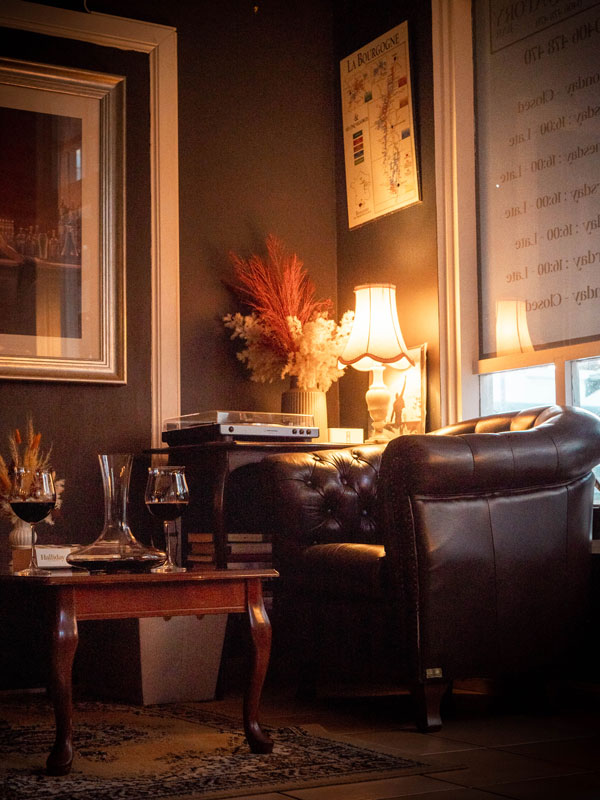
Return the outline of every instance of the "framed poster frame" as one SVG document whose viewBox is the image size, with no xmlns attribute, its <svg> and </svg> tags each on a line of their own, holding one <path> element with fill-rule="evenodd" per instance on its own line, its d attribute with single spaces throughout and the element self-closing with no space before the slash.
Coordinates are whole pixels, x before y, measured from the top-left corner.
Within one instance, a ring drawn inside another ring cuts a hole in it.
<svg viewBox="0 0 600 800">
<path fill-rule="evenodd" d="M 0 378 L 126 383 L 124 247 L 124 152 L 125 80 L 121 76 L 0 58 L 0 106 L 6 114 L 23 114 L 32 119 L 30 149 L 37 152 L 37 157 L 15 168 L 21 187 L 31 185 L 44 187 L 36 193 L 38 206 L 46 193 L 55 197 L 55 207 L 51 212 L 53 231 L 45 230 L 40 217 L 29 218 L 29 242 L 20 241 L 12 219 L 1 240 L 0 264 L 13 280 L 14 304 L 34 306 L 25 310 L 33 321 L 33 331 L 7 330 L 0 320 Z M 35 131 L 44 123 L 59 131 L 68 121 L 79 133 L 68 145 L 58 137 L 48 137 L 43 142 Z M 11 198 L 16 205 L 19 188 L 6 181 L 3 202 L 10 208 Z M 64 331 L 66 320 L 78 332 Z M 73 162 L 65 176 L 64 161 Z"/>
</svg>

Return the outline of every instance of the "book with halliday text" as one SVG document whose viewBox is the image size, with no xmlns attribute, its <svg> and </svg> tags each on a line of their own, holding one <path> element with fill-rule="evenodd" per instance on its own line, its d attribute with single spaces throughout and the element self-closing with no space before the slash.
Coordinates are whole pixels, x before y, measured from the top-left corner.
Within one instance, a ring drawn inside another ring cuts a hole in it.
<svg viewBox="0 0 600 800">
<path fill-rule="evenodd" d="M 81 545 L 49 545 L 36 545 L 36 553 L 38 565 L 41 568 L 50 569 L 54 568 L 63 569 L 72 567 L 65 558 L 74 550 Z M 12 568 L 14 572 L 27 568 L 30 560 L 30 547 L 20 548 L 16 547 L 12 549 Z"/>
</svg>

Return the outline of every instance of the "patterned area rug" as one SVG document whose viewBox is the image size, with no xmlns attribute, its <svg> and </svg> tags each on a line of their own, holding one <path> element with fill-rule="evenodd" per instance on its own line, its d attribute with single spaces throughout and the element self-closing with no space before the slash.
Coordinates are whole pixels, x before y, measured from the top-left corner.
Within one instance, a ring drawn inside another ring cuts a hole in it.
<svg viewBox="0 0 600 800">
<path fill-rule="evenodd" d="M 146 707 L 92 702 L 78 703 L 74 708 L 76 754 L 71 775 L 51 778 L 44 773 L 45 760 L 54 740 L 54 720 L 51 707 L 44 697 L 33 695 L 26 698 L 3 698 L 0 702 L 0 799 L 7 800 L 133 800 L 168 798 L 175 800 L 226 798 L 250 794 L 433 772 L 437 769 L 433 763 L 385 754 L 312 733 L 300 727 L 265 728 L 275 741 L 274 752 L 269 755 L 257 755 L 250 752 L 239 721 L 203 709 L 201 703 L 173 704 Z"/>
</svg>

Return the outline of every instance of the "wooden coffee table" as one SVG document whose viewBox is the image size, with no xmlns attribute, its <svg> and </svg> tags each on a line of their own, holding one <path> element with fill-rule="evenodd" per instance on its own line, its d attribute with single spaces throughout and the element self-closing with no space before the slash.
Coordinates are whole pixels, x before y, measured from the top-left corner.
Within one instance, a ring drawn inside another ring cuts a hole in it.
<svg viewBox="0 0 600 800">
<path fill-rule="evenodd" d="M 247 613 L 253 642 L 252 663 L 243 703 L 244 730 L 251 751 L 255 753 L 271 753 L 274 743 L 261 729 L 258 720 L 258 707 L 269 660 L 271 643 L 271 626 L 263 603 L 262 580 L 279 576 L 275 570 L 243 570 L 239 569 L 167 574 L 64 574 L 41 577 L 0 576 L 0 600 L 5 610 L 14 605 L 16 611 L 24 599 L 35 603 L 49 614 L 48 623 L 51 634 L 51 660 L 49 688 L 53 701 L 56 725 L 55 743 L 47 759 L 47 772 L 51 775 L 64 775 L 70 771 L 73 758 L 72 730 L 72 666 L 78 642 L 77 620 L 86 620 L 236 613 Z"/>
</svg>

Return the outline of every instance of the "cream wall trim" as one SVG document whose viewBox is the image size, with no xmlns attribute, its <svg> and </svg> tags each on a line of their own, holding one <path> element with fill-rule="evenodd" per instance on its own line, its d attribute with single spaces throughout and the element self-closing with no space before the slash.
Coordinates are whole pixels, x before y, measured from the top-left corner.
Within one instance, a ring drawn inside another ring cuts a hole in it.
<svg viewBox="0 0 600 800">
<path fill-rule="evenodd" d="M 19 29 L 107 46 L 148 53 L 150 70 L 152 253 L 151 273 L 152 295 L 152 446 L 159 446 L 163 419 L 180 414 L 179 254 L 177 70 L 176 30 L 170 27 L 96 13 L 86 13 L 64 10 L 18 0 L 3 0 L 0 6 L 0 26 Z"/>
<path fill-rule="evenodd" d="M 475 194 L 475 168 L 472 47 L 471 36 L 471 0 L 432 0 L 432 25 L 436 174 L 440 327 L 441 413 L 442 425 L 479 414 L 479 386 L 475 368 L 478 354 L 477 265 Z"/>
<path fill-rule="evenodd" d="M 156 112 L 152 114 L 151 161 L 152 210 L 152 440 L 154 447 L 161 446 L 162 421 L 180 414 L 180 317 L 179 238 L 177 65 L 176 34 L 173 30 L 170 35 L 150 53 L 151 95 Z"/>
</svg>

